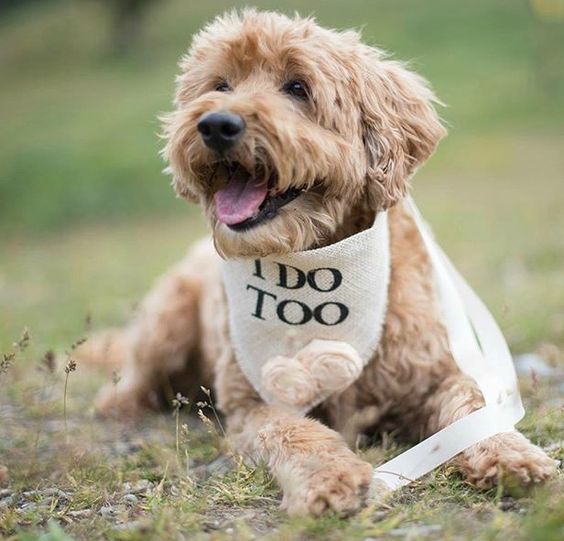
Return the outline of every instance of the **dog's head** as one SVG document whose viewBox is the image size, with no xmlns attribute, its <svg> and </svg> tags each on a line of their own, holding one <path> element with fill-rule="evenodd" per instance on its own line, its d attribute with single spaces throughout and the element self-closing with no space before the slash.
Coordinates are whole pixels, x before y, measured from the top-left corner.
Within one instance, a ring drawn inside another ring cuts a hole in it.
<svg viewBox="0 0 564 541">
<path fill-rule="evenodd" d="M 422 78 L 404 68 L 400 63 L 386 59 L 381 51 L 361 43 L 357 32 L 338 32 L 321 28 L 312 19 L 290 18 L 280 14 L 247 10 L 241 13 L 233 12 L 216 19 L 195 36 L 190 51 L 182 61 L 175 102 L 176 110 L 165 117 L 164 132 L 167 143 L 163 152 L 172 173 L 174 187 L 179 195 L 200 203 L 212 225 L 216 247 L 225 257 L 256 256 L 302 250 L 325 243 L 350 216 L 351 209 L 363 207 L 373 212 L 393 206 L 406 192 L 409 175 L 430 155 L 445 132 L 434 109 L 435 97 Z"/>
</svg>

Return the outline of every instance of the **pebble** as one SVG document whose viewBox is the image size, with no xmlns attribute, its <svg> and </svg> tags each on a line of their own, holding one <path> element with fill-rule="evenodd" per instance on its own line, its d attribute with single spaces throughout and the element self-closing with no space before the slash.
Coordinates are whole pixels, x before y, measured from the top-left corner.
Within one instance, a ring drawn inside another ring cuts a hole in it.
<svg viewBox="0 0 564 541">
<path fill-rule="evenodd" d="M 377 511 L 372 515 L 372 519 L 374 522 L 378 522 L 383 520 L 388 516 L 389 512 L 380 510 L 381 511 Z"/>
<path fill-rule="evenodd" d="M 61 499 L 66 499 L 66 500 L 70 499 L 70 495 L 67 493 L 57 488 L 47 488 L 40 493 L 44 496 L 55 496 Z"/>
<path fill-rule="evenodd" d="M 99 512 L 103 517 L 108 518 L 112 517 L 115 515 L 116 511 L 114 507 L 112 506 L 104 506 L 100 508 Z"/>
<path fill-rule="evenodd" d="M 38 507 L 37 503 L 31 502 L 27 502 L 20 506 L 17 511 L 20 512 L 31 511 L 35 511 Z"/>
<path fill-rule="evenodd" d="M 225 475 L 233 470 L 236 466 L 234 461 L 231 457 L 227 456 L 221 456 L 213 461 L 208 465 L 208 470 L 211 475 Z"/>
<path fill-rule="evenodd" d="M 221 527 L 221 523 L 217 520 L 211 520 L 213 521 L 208 521 L 204 523 L 204 526 L 208 529 L 213 530 L 217 530 Z"/>
<path fill-rule="evenodd" d="M 501 498 L 499 502 L 498 506 L 501 511 L 506 511 L 519 510 L 519 505 L 514 498 L 513 498 L 509 496 L 506 496 Z"/>
<path fill-rule="evenodd" d="M 16 503 L 16 499 L 15 495 L 11 495 L 0 499 L 0 509 L 8 508 L 9 507 Z"/>
<path fill-rule="evenodd" d="M 232 458 L 228 456 L 221 456 L 208 464 L 203 464 L 192 469 L 191 472 L 191 476 L 195 481 L 199 482 L 207 480 L 210 476 L 220 476 L 225 475 L 232 471 L 236 466 Z"/>
<path fill-rule="evenodd" d="M 146 492 L 154 487 L 153 483 L 146 479 L 142 479 L 134 483 L 127 482 L 123 484 L 123 489 L 125 493 L 132 494 L 137 494 Z"/>
<path fill-rule="evenodd" d="M 514 361 L 515 367 L 518 374 L 529 376 L 533 373 L 541 377 L 553 377 L 558 375 L 559 371 L 554 367 L 549 364 L 540 356 L 534 353 L 526 353 L 515 356 Z"/>
<path fill-rule="evenodd" d="M 141 444 L 138 442 L 122 441 L 118 441 L 113 443 L 111 449 L 115 454 L 120 455 L 129 455 L 134 453 L 138 451 L 142 448 Z"/>
<path fill-rule="evenodd" d="M 68 515 L 74 518 L 86 518 L 91 517 L 93 513 L 92 509 L 83 509 L 81 510 L 72 510 L 67 512 Z"/>
<path fill-rule="evenodd" d="M 125 502 L 132 506 L 136 505 L 138 502 L 138 497 L 133 494 L 126 494 L 124 497 Z"/>
<path fill-rule="evenodd" d="M 442 531 L 442 526 L 438 525 L 423 525 L 415 526 L 415 525 L 411 527 L 399 528 L 394 529 L 389 532 L 391 536 L 396 537 L 400 537 L 408 539 L 415 535 L 418 536 L 423 536 Z"/>
</svg>

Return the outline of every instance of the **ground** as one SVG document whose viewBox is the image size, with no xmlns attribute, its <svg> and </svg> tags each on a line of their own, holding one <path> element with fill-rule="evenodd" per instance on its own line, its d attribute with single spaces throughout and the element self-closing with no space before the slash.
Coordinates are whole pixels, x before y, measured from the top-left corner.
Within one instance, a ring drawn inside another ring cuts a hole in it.
<svg viewBox="0 0 564 541">
<path fill-rule="evenodd" d="M 2 347 L 10 365 L 0 376 L 0 461 L 8 470 L 0 496 L 0 532 L 9 539 L 35 539 L 34 533 L 51 527 L 50 539 L 62 539 L 55 522 L 76 539 L 228 539 L 236 533 L 238 539 L 352 539 L 386 538 L 433 539 L 560 539 L 564 530 L 564 479 L 562 475 L 545 489 L 524 494 L 512 487 L 501 486 L 488 492 L 476 491 L 446 466 L 396 494 L 385 506 L 370 507 L 349 521 L 330 516 L 320 519 L 288 519 L 278 511 L 280 492 L 262 467 L 248 468 L 230 454 L 212 408 L 203 406 L 206 423 L 196 415 L 197 405 L 149 416 L 136 426 L 95 419 L 91 406 L 98 385 L 120 375 L 94 373 L 83 365 L 68 371 L 73 346 L 91 329 L 124 322 L 154 277 L 182 254 L 191 241 L 205 232 L 205 225 L 190 213 L 185 217 L 85 227 L 23 243 L 15 239 L 5 247 L 0 276 L 0 299 L 10 301 L 11 311 L 3 314 Z M 503 140 L 514 166 L 506 175 L 496 173 L 495 183 L 487 175 L 457 185 L 455 197 L 450 191 L 451 174 L 429 178 L 424 172 L 414 181 L 416 197 L 424 213 L 434 225 L 439 240 L 495 312 L 516 353 L 534 352 L 533 363 L 521 365 L 521 383 L 528 414 L 519 427 L 555 458 L 564 459 L 564 401 L 562 304 L 564 295 L 561 250 L 562 213 L 555 212 L 564 202 L 557 175 L 544 177 L 544 187 L 555 186 L 551 199 L 532 189 L 523 197 L 528 177 L 519 161 L 521 149 L 535 144 L 558 171 L 564 157 L 548 149 L 551 139 Z M 390 434 L 375 449 L 361 450 L 375 465 L 399 452 Z M 483 147 L 465 146 L 467 155 L 478 159 Z M 29 328 L 30 339 L 20 340 L 23 328 Z M 52 349 L 56 352 L 56 363 L 47 352 Z"/>
<path fill-rule="evenodd" d="M 112 56 L 107 47 L 108 26 L 102 3 L 55 0 L 34 3 L 0 20 L 0 307 L 0 539 L 27 541 L 171 539 L 221 540 L 225 539 L 318 540 L 413 539 L 550 541 L 564 538 L 564 474 L 542 489 L 525 493 L 507 485 L 487 492 L 473 490 L 447 465 L 396 494 L 385 505 L 368 508 L 354 518 L 289 519 L 278 511 L 280 492 L 262 467 L 250 468 L 231 455 L 211 407 L 192 405 L 149 416 L 135 426 L 95 419 L 91 406 L 98 386 L 119 376 L 72 365 L 72 348 L 91 330 L 124 323 L 153 280 L 207 230 L 196 209 L 174 199 L 158 157 L 157 114 L 170 108 L 176 62 L 193 32 L 207 19 L 234 4 L 223 0 L 154 2 L 138 50 L 125 57 Z M 366 41 L 384 46 L 428 77 L 447 107 L 440 109 L 451 134 L 413 181 L 415 198 L 446 252 L 495 314 L 510 345 L 519 362 L 521 387 L 528 414 L 518 427 L 556 459 L 564 460 L 564 152 L 564 54 L 564 25 L 550 0 L 478 0 L 467 2 L 403 0 L 348 0 L 345 9 L 335 0 L 292 0 L 283 3 L 286 11 L 316 12 L 322 24 L 339 28 L 363 25 Z M 390 433 L 374 448 L 358 450 L 376 465 L 401 451 Z M 257 7 L 280 8 L 281 1 L 255 0 Z"/>
</svg>

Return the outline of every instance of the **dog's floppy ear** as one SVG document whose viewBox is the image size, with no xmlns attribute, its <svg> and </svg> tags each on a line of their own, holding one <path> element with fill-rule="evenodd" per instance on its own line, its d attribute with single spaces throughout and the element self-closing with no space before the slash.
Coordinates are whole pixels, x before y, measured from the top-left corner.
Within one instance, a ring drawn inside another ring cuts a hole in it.
<svg viewBox="0 0 564 541">
<path fill-rule="evenodd" d="M 366 47 L 364 51 L 364 61 L 360 101 L 361 131 L 367 159 L 367 192 L 371 205 L 377 209 L 386 209 L 393 205 L 407 193 L 409 175 L 431 155 L 440 140 L 446 133 L 434 107 L 439 102 L 423 78 L 407 69 L 400 62 L 384 59 L 378 50 Z"/>
<path fill-rule="evenodd" d="M 184 180 L 185 174 L 185 158 L 184 154 L 186 145 L 185 140 L 188 130 L 183 116 L 177 110 L 170 113 L 166 113 L 159 116 L 161 123 L 161 131 L 160 138 L 166 142 L 160 153 L 162 158 L 167 164 L 163 172 L 171 176 L 171 184 L 177 196 L 194 203 L 198 203 L 199 201 L 197 194 L 193 192 Z"/>
</svg>

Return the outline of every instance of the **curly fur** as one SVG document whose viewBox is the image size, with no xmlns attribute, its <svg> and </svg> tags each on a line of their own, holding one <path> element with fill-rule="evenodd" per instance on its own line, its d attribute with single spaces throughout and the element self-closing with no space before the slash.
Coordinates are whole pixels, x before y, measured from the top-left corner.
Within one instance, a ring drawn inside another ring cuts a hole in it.
<svg viewBox="0 0 564 541">
<path fill-rule="evenodd" d="M 239 452 L 266 462 L 284 490 L 283 505 L 291 514 L 318 514 L 328 509 L 343 513 L 355 512 L 364 502 L 371 479 L 371 467 L 348 448 L 361 435 L 391 430 L 414 441 L 428 435 L 484 405 L 475 382 L 460 373 L 450 353 L 435 297 L 430 264 L 417 229 L 401 203 L 412 174 L 433 152 L 445 131 L 435 110 L 436 98 L 424 80 L 378 49 L 362 44 L 356 31 L 339 32 L 321 28 L 311 19 L 247 10 L 218 17 L 194 37 L 191 48 L 181 62 L 174 111 L 163 119 L 166 144 L 163 153 L 173 177 L 173 186 L 180 196 L 199 203 L 210 223 L 217 252 L 224 257 L 257 256 L 301 250 L 336 242 L 371 225 L 377 211 L 389 209 L 392 260 L 388 311 L 380 347 L 355 382 L 347 386 L 349 373 L 342 373 L 343 385 L 308 418 L 264 404 L 240 371 L 230 343 L 224 298 L 217 256 L 208 241 L 201 244 L 156 284 L 136 319 L 122 335 L 111 334 L 120 346 L 108 350 L 122 355 L 125 368 L 119 384 L 101 393 L 96 406 L 101 413 L 139 414 L 145 407 L 156 405 L 157 390 L 165 380 L 193 391 L 200 385 L 211 386 L 227 422 L 229 434 Z M 234 232 L 216 219 L 212 195 L 226 175 L 216 157 L 201 141 L 195 125 L 204 113 L 226 109 L 245 118 L 246 134 L 229 156 L 251 170 L 259 164 L 264 172 L 276 171 L 279 188 L 299 187 L 306 191 L 279 211 L 278 217 L 245 232 Z M 481 487 L 490 486 L 502 470 L 526 484 L 547 479 L 555 470 L 554 461 L 518 433 L 500 434 L 466 450 L 454 460 L 470 481 Z M 306 81 L 311 96 L 301 103 L 280 91 L 286 81 L 297 78 Z M 326 378 L 331 368 L 331 352 L 320 350 L 320 372 L 303 376 Z M 274 392 L 281 392 L 280 360 L 273 359 L 269 368 Z M 228 81 L 233 91 L 220 92 L 213 90 L 219 81 Z M 100 354 L 101 348 L 91 343 L 88 352 Z"/>
</svg>

